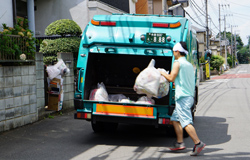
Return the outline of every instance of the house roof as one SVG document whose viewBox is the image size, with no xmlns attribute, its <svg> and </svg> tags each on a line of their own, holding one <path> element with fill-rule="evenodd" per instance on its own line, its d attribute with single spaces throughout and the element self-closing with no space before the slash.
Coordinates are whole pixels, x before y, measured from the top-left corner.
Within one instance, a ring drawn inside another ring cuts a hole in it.
<svg viewBox="0 0 250 160">
<path fill-rule="evenodd" d="M 195 32 L 206 32 L 206 30 L 204 29 L 199 28 L 195 26 L 192 26 L 193 29 L 197 31 Z"/>
</svg>

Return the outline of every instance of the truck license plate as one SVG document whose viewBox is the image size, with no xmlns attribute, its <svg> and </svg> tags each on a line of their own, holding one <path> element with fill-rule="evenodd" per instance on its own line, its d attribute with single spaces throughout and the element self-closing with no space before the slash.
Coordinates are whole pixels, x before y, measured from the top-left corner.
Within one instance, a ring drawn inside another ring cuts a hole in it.
<svg viewBox="0 0 250 160">
<path fill-rule="evenodd" d="M 166 43 L 166 34 L 164 33 L 147 33 L 146 36 L 146 42 L 149 43 Z"/>
</svg>

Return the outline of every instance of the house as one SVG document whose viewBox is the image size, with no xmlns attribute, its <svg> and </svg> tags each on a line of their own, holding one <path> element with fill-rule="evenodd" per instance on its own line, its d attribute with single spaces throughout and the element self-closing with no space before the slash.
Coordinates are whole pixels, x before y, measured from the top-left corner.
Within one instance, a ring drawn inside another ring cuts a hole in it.
<svg viewBox="0 0 250 160">
<path fill-rule="evenodd" d="M 195 29 L 193 30 L 196 30 L 196 34 L 199 46 L 199 55 L 203 57 L 204 57 L 206 49 L 206 31 L 205 29 L 201 29 L 194 26 L 191 26 Z"/>
<path fill-rule="evenodd" d="M 210 37 L 210 46 L 209 47 L 212 52 L 212 55 L 221 55 L 220 42 L 219 38 L 212 37 L 211 39 Z"/>
<path fill-rule="evenodd" d="M 92 18 L 94 15 L 99 14 L 125 13 L 136 13 L 136 2 L 139 0 L 118 0 L 120 1 L 112 0 L 52 0 L 11 0 L 13 1 L 0 0 L 1 3 L 0 8 L 0 24 L 4 23 L 11 27 L 15 25 L 17 18 L 28 18 L 29 22 L 30 29 L 34 32 L 36 37 L 41 37 L 45 36 L 44 32 L 46 27 L 51 23 L 57 20 L 62 19 L 71 19 L 75 21 L 81 28 L 83 31 L 87 24 Z M 0 31 L 4 30 L 0 26 Z M 140 0 L 138 1 L 144 1 Z"/>
<path fill-rule="evenodd" d="M 180 3 L 183 7 L 187 7 L 189 5 L 188 0 L 157 0 L 148 0 L 149 12 L 149 14 L 161 14 L 176 15 L 180 15 L 185 16 L 185 11 L 180 6 L 170 10 L 170 7 L 175 6 L 175 5 Z M 165 4 L 165 8 L 164 6 Z"/>
</svg>

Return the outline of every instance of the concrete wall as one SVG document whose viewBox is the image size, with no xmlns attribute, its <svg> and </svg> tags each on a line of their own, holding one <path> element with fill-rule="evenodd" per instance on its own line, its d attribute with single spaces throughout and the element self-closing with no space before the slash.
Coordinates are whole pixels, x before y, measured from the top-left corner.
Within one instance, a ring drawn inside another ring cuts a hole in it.
<svg viewBox="0 0 250 160">
<path fill-rule="evenodd" d="M 0 132 L 8 130 L 22 126 L 31 123 L 35 122 L 39 119 L 41 119 L 46 115 L 52 111 L 45 111 L 45 95 L 44 80 L 44 76 L 43 53 L 36 53 L 36 65 L 18 66 L 0 66 Z M 73 53 L 59 53 L 57 58 L 63 59 L 66 64 L 70 70 L 70 74 L 62 78 L 64 79 L 63 86 L 64 93 L 63 106 L 63 110 L 72 110 L 74 107 L 74 73 L 73 69 L 74 65 Z"/>
<path fill-rule="evenodd" d="M 14 128 L 37 121 L 38 120 L 37 99 L 36 67 L 36 66 L 32 65 L 30 66 L 8 66 L 0 67 L 0 131 L 8 130 Z"/>
<path fill-rule="evenodd" d="M 12 4 L 12 0 L 0 0 L 0 30 L 1 32 L 3 28 L 2 27 L 2 23 L 4 23 L 8 25 L 6 26 L 13 27 L 13 13 Z"/>
<path fill-rule="evenodd" d="M 46 27 L 51 23 L 57 20 L 62 19 L 71 19 L 73 20 L 81 27 L 82 31 L 83 31 L 88 23 L 92 18 L 94 15 L 99 14 L 107 14 L 118 13 L 122 13 L 122 11 L 116 9 L 99 2 L 95 1 L 81 0 L 44 0 L 40 1 L 36 1 L 35 5 L 36 5 L 37 10 L 35 11 L 36 27 L 36 36 L 38 37 L 45 36 L 44 33 Z M 135 3 L 131 3 L 132 5 Z"/>
<path fill-rule="evenodd" d="M 36 53 L 36 84 L 36 93 L 37 101 L 38 119 L 39 119 L 43 118 L 46 113 L 45 110 L 45 92 L 44 85 L 45 87 L 44 80 L 44 70 L 43 57 L 43 53 Z"/>
</svg>

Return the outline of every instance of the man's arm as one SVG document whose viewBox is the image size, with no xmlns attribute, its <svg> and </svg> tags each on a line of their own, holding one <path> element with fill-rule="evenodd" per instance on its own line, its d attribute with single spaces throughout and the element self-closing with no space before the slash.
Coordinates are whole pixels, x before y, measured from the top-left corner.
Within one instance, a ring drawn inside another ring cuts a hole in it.
<svg viewBox="0 0 250 160">
<path fill-rule="evenodd" d="M 170 82 L 174 82 L 176 77 L 178 74 L 180 66 L 179 62 L 174 62 L 173 67 L 173 68 L 170 74 L 168 74 L 164 72 L 160 71 L 161 75 L 162 75 Z"/>
</svg>

